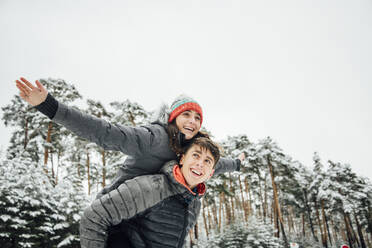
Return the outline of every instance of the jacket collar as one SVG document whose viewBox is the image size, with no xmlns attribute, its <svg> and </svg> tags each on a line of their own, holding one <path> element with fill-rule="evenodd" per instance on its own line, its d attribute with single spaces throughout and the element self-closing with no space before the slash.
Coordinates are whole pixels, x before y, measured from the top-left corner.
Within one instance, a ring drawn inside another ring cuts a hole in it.
<svg viewBox="0 0 372 248">
<path fill-rule="evenodd" d="M 193 191 L 187 184 L 179 166 L 177 162 L 178 161 L 171 161 L 167 163 L 166 163 L 162 169 L 161 168 L 161 172 L 165 174 L 171 181 L 174 185 L 177 191 L 180 193 L 188 192 L 195 196 L 201 196 L 205 194 L 206 190 L 206 185 L 203 183 L 198 184 L 196 187 L 196 192 Z"/>
</svg>

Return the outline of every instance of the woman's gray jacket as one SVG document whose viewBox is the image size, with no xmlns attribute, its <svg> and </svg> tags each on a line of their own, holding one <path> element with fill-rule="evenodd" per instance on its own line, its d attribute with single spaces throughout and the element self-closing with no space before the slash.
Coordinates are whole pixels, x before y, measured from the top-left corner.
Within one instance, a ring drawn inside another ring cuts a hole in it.
<svg viewBox="0 0 372 248">
<path fill-rule="evenodd" d="M 185 238 L 189 231 L 195 224 L 200 211 L 201 204 L 200 200 L 202 196 L 197 193 L 190 192 L 187 188 L 177 181 L 173 172 L 177 161 L 169 162 L 161 169 L 160 174 L 140 176 L 126 181 L 117 188 L 97 199 L 85 210 L 80 223 L 80 239 L 82 248 L 102 248 L 107 247 L 106 243 L 108 236 L 109 228 L 120 223 L 122 227 L 122 235 L 126 236 L 126 241 L 120 244 L 120 247 L 130 247 L 141 248 L 150 247 L 154 248 L 167 247 L 183 247 L 185 242 Z M 201 185 L 205 190 L 205 184 Z"/>
<path fill-rule="evenodd" d="M 165 124 L 155 122 L 146 126 L 134 127 L 118 125 L 114 125 L 104 120 L 84 113 L 74 108 L 68 106 L 62 103 L 58 102 L 58 108 L 52 120 L 57 123 L 62 125 L 79 136 L 97 144 L 107 150 L 121 151 L 128 156 L 123 164 L 120 168 L 115 178 L 111 184 L 107 186 L 98 194 L 97 199 L 116 188 L 125 181 L 140 175 L 152 174 L 157 173 L 166 162 L 177 159 L 175 152 L 171 150 L 169 143 L 168 135 Z M 235 171 L 240 169 L 240 160 L 235 160 L 227 158 L 220 158 L 216 166 L 215 175 L 230 171 Z M 52 97 L 48 94 L 48 98 Z"/>
</svg>

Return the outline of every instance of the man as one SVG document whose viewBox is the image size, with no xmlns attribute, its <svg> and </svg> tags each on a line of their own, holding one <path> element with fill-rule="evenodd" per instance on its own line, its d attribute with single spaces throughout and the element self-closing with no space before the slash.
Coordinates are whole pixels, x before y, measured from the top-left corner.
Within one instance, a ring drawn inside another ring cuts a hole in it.
<svg viewBox="0 0 372 248">
<path fill-rule="evenodd" d="M 200 209 L 200 199 L 205 194 L 206 188 L 204 182 L 213 175 L 215 165 L 219 159 L 220 155 L 218 147 L 209 138 L 198 138 L 187 147 L 179 162 L 173 161 L 169 162 L 161 169 L 160 174 L 140 176 L 125 182 L 115 190 L 94 201 L 84 212 L 81 220 L 80 235 L 82 248 L 106 248 L 109 228 L 124 221 L 125 225 L 121 232 L 125 237 L 126 243 L 121 247 L 183 247 L 188 231 L 195 225 Z"/>
</svg>

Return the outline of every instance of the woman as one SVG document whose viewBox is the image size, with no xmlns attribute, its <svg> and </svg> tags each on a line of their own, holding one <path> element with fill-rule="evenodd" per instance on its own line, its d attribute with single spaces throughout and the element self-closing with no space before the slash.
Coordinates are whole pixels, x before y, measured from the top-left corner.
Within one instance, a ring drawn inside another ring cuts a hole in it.
<svg viewBox="0 0 372 248">
<path fill-rule="evenodd" d="M 20 80 L 16 80 L 16 85 L 20 92 L 20 97 L 47 116 L 55 122 L 64 126 L 78 135 L 95 143 L 107 150 L 116 150 L 122 152 L 128 156 L 118 172 L 112 183 L 104 188 L 97 196 L 99 199 L 102 195 L 111 191 L 127 180 L 140 175 L 156 173 L 167 162 L 173 160 L 178 160 L 183 148 L 187 146 L 192 140 L 198 137 L 206 137 L 208 136 L 200 131 L 203 119 L 203 114 L 200 106 L 194 99 L 184 96 L 180 96 L 174 101 L 169 109 L 163 107 L 159 113 L 156 121 L 146 126 L 138 127 L 134 127 L 115 125 L 93 116 L 88 115 L 57 101 L 47 91 L 39 81 L 36 81 L 36 86 L 32 84 L 24 78 L 20 78 Z M 215 175 L 229 171 L 239 170 L 241 162 L 245 157 L 243 153 L 236 159 L 220 158 L 215 167 Z M 120 225 L 112 229 L 111 228 L 108 247 L 120 247 L 126 237 L 122 235 Z"/>
</svg>

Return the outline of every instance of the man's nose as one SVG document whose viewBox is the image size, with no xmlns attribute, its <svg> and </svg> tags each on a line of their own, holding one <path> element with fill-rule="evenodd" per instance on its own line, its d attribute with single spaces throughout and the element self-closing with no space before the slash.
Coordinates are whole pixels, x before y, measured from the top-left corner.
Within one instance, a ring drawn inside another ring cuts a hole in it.
<svg viewBox="0 0 372 248">
<path fill-rule="evenodd" d="M 204 165 L 203 166 L 203 161 L 200 159 L 199 159 L 196 164 L 198 168 L 199 166 L 201 169 Z"/>
</svg>

